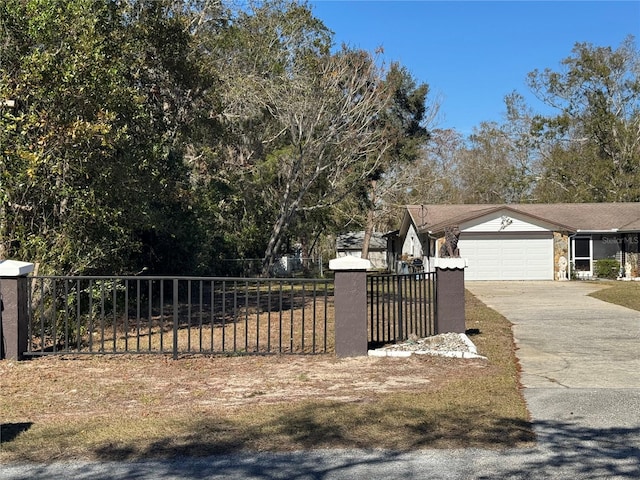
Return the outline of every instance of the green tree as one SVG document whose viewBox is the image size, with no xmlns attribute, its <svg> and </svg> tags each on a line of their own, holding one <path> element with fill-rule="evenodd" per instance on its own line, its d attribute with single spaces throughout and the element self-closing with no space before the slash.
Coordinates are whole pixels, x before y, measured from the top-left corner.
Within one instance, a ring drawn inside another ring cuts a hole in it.
<svg viewBox="0 0 640 480">
<path fill-rule="evenodd" d="M 253 208 L 264 214 L 261 223 L 269 226 L 263 252 L 263 274 L 267 273 L 294 233 L 300 219 L 316 221 L 320 217 L 314 213 L 332 208 L 349 194 L 351 186 L 375 170 L 388 145 L 377 123 L 390 98 L 390 91 L 383 83 L 382 73 L 369 53 L 346 48 L 330 54 L 331 35 L 324 25 L 312 16 L 308 7 L 297 2 L 275 2 L 263 3 L 239 13 L 226 34 L 228 39 L 217 43 L 222 50 L 218 55 L 225 60 L 220 74 L 224 84 L 224 109 L 222 113 L 230 133 L 226 161 L 236 172 L 243 172 L 242 187 L 245 191 L 258 191 L 259 195 L 251 195 Z M 316 229 L 310 225 L 306 225 L 307 232 Z"/>
<path fill-rule="evenodd" d="M 15 100 L 17 106 L 2 115 L 2 221 L 0 234 L 5 255 L 16 255 L 40 262 L 53 269 L 74 272 L 97 268 L 106 257 L 117 260 L 130 246 L 124 230 L 122 211 L 119 207 L 124 189 L 112 189 L 114 183 L 136 182 L 136 176 L 127 162 L 116 163 L 114 152 L 131 152 L 129 126 L 120 122 L 122 108 L 136 110 L 136 103 L 128 101 L 132 94 L 123 81 L 122 65 L 111 53 L 116 50 L 119 37 L 113 27 L 114 5 L 85 1 L 64 2 L 32 0 L 28 2 L 6 1 L 0 11 L 3 36 L 0 98 Z M 136 115 L 132 110 L 127 117 Z"/>
<path fill-rule="evenodd" d="M 536 192 L 540 200 L 576 202 L 587 201 L 640 201 L 640 56 L 633 37 L 628 37 L 617 49 L 598 47 L 585 43 L 576 44 L 570 56 L 562 61 L 562 71 L 548 70 L 532 72 L 529 76 L 530 87 L 542 101 L 559 111 L 558 115 L 536 117 L 534 127 L 542 143 L 541 151 L 544 171 Z"/>
<path fill-rule="evenodd" d="M 168 238 L 182 230 L 171 224 L 188 213 L 189 199 L 188 171 L 183 167 L 181 133 L 197 97 L 198 73 L 190 69 L 189 58 L 193 58 L 188 18 L 170 10 L 169 2 L 95 2 L 91 0 L 8 0 L 0 6 L 0 26 L 4 40 L 0 47 L 0 98 L 15 101 L 15 108 L 2 107 L 0 130 L 0 240 L 3 256 L 14 256 L 42 263 L 44 271 L 62 273 L 130 271 L 144 261 L 136 253 L 154 251 L 157 259 L 158 247 L 142 248 L 145 241 L 164 235 Z"/>
<path fill-rule="evenodd" d="M 530 166 L 527 160 L 528 148 L 523 152 L 519 144 L 520 136 L 511 132 L 507 127 L 513 124 L 509 122 L 502 125 L 494 122 L 482 122 L 469 138 L 468 145 L 461 154 L 460 164 L 458 168 L 463 203 L 520 203 L 528 201 L 530 197 L 532 178 Z"/>
<path fill-rule="evenodd" d="M 425 85 L 417 85 L 403 67 L 380 68 L 374 55 L 347 47 L 332 54 L 332 35 L 303 2 L 272 0 L 236 6 L 216 0 L 6 0 L 0 6 L 0 254 L 38 262 L 43 273 L 132 273 L 146 268 L 151 273 L 174 273 L 198 270 L 203 273 L 230 273 L 228 257 L 262 257 L 264 271 L 294 242 L 310 249 L 328 229 L 330 233 L 354 217 L 354 205 L 367 207 L 367 189 L 397 162 L 417 158 L 425 135 Z"/>
</svg>

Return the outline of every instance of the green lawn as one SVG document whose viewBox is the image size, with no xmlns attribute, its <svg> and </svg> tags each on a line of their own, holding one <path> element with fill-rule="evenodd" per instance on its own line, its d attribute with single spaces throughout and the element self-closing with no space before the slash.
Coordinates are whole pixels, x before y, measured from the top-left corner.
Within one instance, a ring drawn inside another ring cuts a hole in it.
<svg viewBox="0 0 640 480">
<path fill-rule="evenodd" d="M 603 281 L 604 288 L 590 294 L 593 297 L 607 302 L 612 303 L 636 310 L 640 311 L 640 282 L 610 281 Z"/>
</svg>

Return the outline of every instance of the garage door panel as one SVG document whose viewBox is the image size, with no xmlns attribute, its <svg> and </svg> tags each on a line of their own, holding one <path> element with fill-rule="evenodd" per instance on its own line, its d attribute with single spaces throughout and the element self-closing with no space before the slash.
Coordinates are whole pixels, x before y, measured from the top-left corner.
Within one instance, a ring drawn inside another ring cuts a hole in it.
<svg viewBox="0 0 640 480">
<path fill-rule="evenodd" d="M 461 256 L 468 259 L 469 266 L 465 271 L 465 278 L 472 280 L 548 280 L 553 279 L 553 240 L 550 232 L 548 236 L 507 235 L 487 234 L 461 235 L 459 245 Z"/>
</svg>

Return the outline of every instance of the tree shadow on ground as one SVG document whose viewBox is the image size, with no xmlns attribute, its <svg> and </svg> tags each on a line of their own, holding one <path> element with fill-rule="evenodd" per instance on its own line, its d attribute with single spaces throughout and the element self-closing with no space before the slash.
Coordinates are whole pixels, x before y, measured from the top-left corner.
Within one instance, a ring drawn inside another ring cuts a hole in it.
<svg viewBox="0 0 640 480">
<path fill-rule="evenodd" d="M 258 439 L 264 435 L 284 439 L 297 450 L 310 452 L 331 449 L 356 449 L 362 452 L 370 452 L 372 448 L 380 449 L 375 457 L 364 456 L 345 459 L 338 467 L 299 459 L 292 466 L 288 460 L 293 453 L 281 453 L 274 456 L 277 467 L 253 463 L 243 466 L 228 466 L 230 474 L 258 478 L 329 478 L 336 474 L 335 467 L 345 472 L 355 467 L 380 468 L 405 454 L 453 445 L 456 449 L 469 448 L 473 452 L 487 450 L 497 452 L 496 460 L 483 467 L 473 455 L 458 466 L 461 472 L 474 472 L 472 478 L 484 479 L 495 478 L 496 471 L 504 478 L 555 478 L 561 472 L 568 477 L 584 479 L 621 478 L 640 478 L 640 427 L 626 428 L 586 428 L 566 422 L 536 423 L 536 431 L 541 440 L 536 446 L 530 424 L 517 419 L 501 418 L 488 421 L 482 429 L 470 427 L 469 416 L 482 415 L 482 411 L 470 411 L 467 418 L 450 417 L 444 412 L 439 413 L 436 420 L 425 419 L 415 422 L 391 421 L 381 430 L 387 433 L 379 438 L 366 437 L 366 423 L 378 421 L 374 412 L 366 409 L 345 422 L 343 409 L 341 404 L 328 402 L 302 406 L 277 417 L 265 420 L 264 424 L 254 428 L 244 429 L 227 422 L 211 421 L 194 425 L 193 435 L 181 439 L 165 438 L 140 451 L 134 446 L 104 446 L 94 453 L 102 460 L 140 459 L 153 457 L 174 458 L 234 455 L 265 449 Z M 408 409 L 398 412 L 397 417 L 409 419 L 424 413 L 421 409 Z M 393 429 L 404 429 L 404 443 L 398 443 Z"/>
<path fill-rule="evenodd" d="M 621 479 L 640 479 L 640 426 L 599 428 L 587 427 L 570 422 L 554 421 L 536 421 L 534 427 L 539 439 L 537 450 L 520 455 L 519 461 L 514 463 L 515 467 L 503 471 L 505 477 L 512 478 L 563 478 L 557 476 L 562 474 L 565 478 L 594 479 L 612 478 Z M 488 479 L 492 476 L 481 476 L 480 479 Z"/>
<path fill-rule="evenodd" d="M 0 424 L 0 444 L 8 443 L 14 440 L 20 434 L 30 429 L 33 424 L 32 422 L 23 422 L 19 423 L 6 423 Z"/>
<path fill-rule="evenodd" d="M 640 479 L 640 427 L 588 428 L 569 422 L 535 422 L 538 443 L 531 442 L 533 433 L 528 422 L 507 418 L 492 419 L 482 428 L 470 428 L 469 417 L 486 413 L 472 410 L 462 418 L 449 416 L 443 411 L 430 418 L 410 419 L 425 412 L 417 407 L 398 411 L 395 421 L 387 416 L 379 437 L 364 435 L 368 423 L 378 421 L 375 409 L 368 408 L 354 413 L 338 402 L 317 402 L 284 411 L 248 428 L 230 420 L 194 418 L 187 434 L 181 436 L 171 431 L 155 442 L 142 445 L 115 441 L 99 446 L 92 454 L 99 462 L 74 465 L 65 464 L 67 478 L 116 479 L 176 479 L 180 478 L 271 479 L 402 478 L 460 478 L 483 479 L 503 478 L 526 479 L 553 478 L 599 479 L 603 478 Z M 21 476 L 13 475 L 12 480 L 55 477 L 54 465 L 29 465 Z M 393 430 L 404 430 L 405 443 L 398 444 Z M 277 452 L 274 445 L 287 443 L 289 451 Z M 347 422 L 345 415 L 352 416 Z"/>
<path fill-rule="evenodd" d="M 535 437 L 529 422 L 513 418 L 486 419 L 480 423 L 473 420 L 474 416 L 487 416 L 487 412 L 469 410 L 462 418 L 453 416 L 445 411 L 434 411 L 426 418 L 424 408 L 395 407 L 393 417 L 386 414 L 384 405 L 364 405 L 360 408 L 349 403 L 324 401 L 307 403 L 294 408 L 283 409 L 280 414 L 266 417 L 262 421 L 247 427 L 229 420 L 198 419 L 189 427 L 189 435 L 179 436 L 170 434 L 144 447 L 134 444 L 111 443 L 100 447 L 94 453 L 100 460 L 128 460 L 153 457 L 200 456 L 227 454 L 244 451 L 310 450 L 317 449 L 349 448 L 368 449 L 377 448 L 398 451 L 410 451 L 433 448 L 506 448 L 515 446 L 532 445 Z"/>
</svg>

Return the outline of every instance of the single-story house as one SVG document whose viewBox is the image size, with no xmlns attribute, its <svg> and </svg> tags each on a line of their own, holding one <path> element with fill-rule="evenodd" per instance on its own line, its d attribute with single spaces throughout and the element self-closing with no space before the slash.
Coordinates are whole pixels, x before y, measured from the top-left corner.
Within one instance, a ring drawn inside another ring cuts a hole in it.
<svg viewBox="0 0 640 480">
<path fill-rule="evenodd" d="M 460 232 L 458 243 L 460 256 L 467 259 L 469 265 L 465 270 L 465 278 L 471 280 L 549 280 L 576 277 L 588 278 L 594 276 L 596 261 L 610 257 L 620 262 L 620 277 L 640 278 L 640 203 L 599 203 L 577 204 L 514 204 L 492 205 L 463 204 L 451 205 L 406 205 L 401 226 L 391 244 L 396 259 L 406 262 L 414 258 L 421 258 L 425 264 L 439 256 L 445 230 L 457 226 Z"/>
<path fill-rule="evenodd" d="M 336 257 L 352 256 L 361 257 L 365 231 L 358 231 L 356 232 L 351 232 L 338 236 L 336 240 Z M 379 232 L 373 232 L 369 246 L 369 254 L 368 258 L 371 262 L 373 268 L 380 269 L 387 269 L 387 240 L 383 234 Z"/>
</svg>

